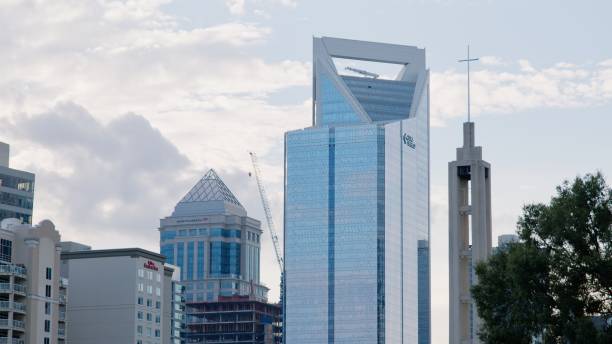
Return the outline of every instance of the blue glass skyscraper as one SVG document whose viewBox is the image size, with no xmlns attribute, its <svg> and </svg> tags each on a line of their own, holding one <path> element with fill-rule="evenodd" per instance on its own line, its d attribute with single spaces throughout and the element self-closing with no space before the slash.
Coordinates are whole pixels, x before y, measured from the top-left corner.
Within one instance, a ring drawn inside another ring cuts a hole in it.
<svg viewBox="0 0 612 344">
<path fill-rule="evenodd" d="M 284 330 L 286 344 L 430 343 L 429 168 L 429 73 L 425 66 L 425 50 L 414 47 L 322 37 L 314 39 L 313 81 L 313 123 L 311 127 L 285 133 L 285 307 Z M 399 65 L 401 70 L 395 78 L 384 78 L 370 72 L 352 68 L 359 76 L 341 75 L 336 66 L 335 59 L 375 62 Z"/>
</svg>

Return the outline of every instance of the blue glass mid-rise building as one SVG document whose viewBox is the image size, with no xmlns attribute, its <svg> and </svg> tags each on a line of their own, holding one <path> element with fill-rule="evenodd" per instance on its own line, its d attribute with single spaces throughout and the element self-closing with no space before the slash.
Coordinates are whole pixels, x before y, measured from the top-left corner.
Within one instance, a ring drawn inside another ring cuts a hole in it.
<svg viewBox="0 0 612 344">
<path fill-rule="evenodd" d="M 34 174 L 27 172 L 9 168 L 9 156 L 10 148 L 8 144 L 0 142 L 0 220 L 8 218 L 16 218 L 25 223 L 32 224 L 32 216 L 35 178 Z"/>
<path fill-rule="evenodd" d="M 285 289 L 284 331 L 286 344 L 430 343 L 429 164 L 429 74 L 425 64 L 425 50 L 414 47 L 324 37 L 314 39 L 313 83 L 313 122 L 311 127 L 285 133 Z M 346 61 L 399 65 L 399 74 L 388 79 L 354 67 L 349 68 L 361 76 L 342 75 L 337 65 Z"/>
<path fill-rule="evenodd" d="M 186 343 L 235 343 L 256 344 L 277 343 L 280 307 L 267 303 L 268 288 L 260 282 L 260 253 L 262 229 L 260 221 L 247 216 L 247 211 L 214 170 L 209 170 L 179 202 L 171 215 L 160 220 L 160 252 L 167 258 L 167 262 L 181 268 L 181 283 L 185 289 L 186 312 L 184 339 Z"/>
</svg>

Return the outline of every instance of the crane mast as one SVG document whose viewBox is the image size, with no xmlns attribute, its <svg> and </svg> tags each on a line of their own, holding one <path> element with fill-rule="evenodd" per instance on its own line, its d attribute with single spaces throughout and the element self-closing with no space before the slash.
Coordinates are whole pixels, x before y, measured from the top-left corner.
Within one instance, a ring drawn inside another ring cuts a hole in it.
<svg viewBox="0 0 612 344">
<path fill-rule="evenodd" d="M 284 272 L 284 262 L 283 257 L 281 253 L 279 241 L 276 231 L 270 207 L 267 194 L 264 187 L 263 183 L 261 179 L 261 174 L 257 157 L 254 152 L 249 152 L 251 158 L 255 176 L 264 210 L 269 232 L 274 246 L 276 257 L 282 275 Z"/>
</svg>

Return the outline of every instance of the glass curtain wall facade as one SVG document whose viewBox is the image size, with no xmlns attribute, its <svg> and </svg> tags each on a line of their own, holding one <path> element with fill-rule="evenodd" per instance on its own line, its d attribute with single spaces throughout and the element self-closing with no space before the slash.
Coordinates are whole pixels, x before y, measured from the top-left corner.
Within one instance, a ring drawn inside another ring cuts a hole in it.
<svg viewBox="0 0 612 344">
<path fill-rule="evenodd" d="M 34 193 L 35 175 L 31 173 L 9 168 L 9 145 L 0 142 L 0 220 L 8 218 L 16 218 L 22 221 L 22 223 L 32 224 L 33 203 Z"/>
<path fill-rule="evenodd" d="M 428 73 L 425 68 L 424 51 L 416 48 L 329 38 L 314 38 L 314 81 L 315 85 L 313 127 L 285 133 L 285 299 L 284 324 L 285 344 L 327 343 L 429 343 L 430 324 L 429 261 L 429 146 Z M 403 64 L 402 70 L 396 81 L 339 75 L 332 60 L 333 57 Z"/>
<path fill-rule="evenodd" d="M 260 284 L 259 264 L 260 240 L 262 232 L 259 221 L 248 217 L 244 208 L 215 172 L 211 169 L 188 193 L 176 206 L 172 215 L 161 220 L 160 235 L 160 252 L 167 257 L 167 262 L 180 267 L 182 280 L 186 290 L 186 302 L 217 301 L 219 296 L 251 295 L 251 291 L 260 300 L 265 301 L 267 294 L 267 288 Z"/>
<path fill-rule="evenodd" d="M 176 206 L 172 215 L 160 220 L 160 252 L 167 258 L 167 262 L 181 268 L 181 283 L 185 289 L 186 314 L 184 339 L 189 343 L 200 343 L 233 342 L 240 337 L 242 343 L 263 344 L 263 326 L 259 318 L 253 318 L 252 324 L 237 322 L 231 326 L 227 319 L 237 319 L 235 314 L 228 314 L 226 318 L 219 318 L 205 312 L 210 303 L 221 304 L 238 300 L 265 303 L 267 299 L 268 288 L 260 283 L 260 243 L 262 231 L 260 222 L 247 216 L 247 213 L 238 200 L 214 171 L 210 170 L 185 196 Z M 239 336 L 236 331 L 247 331 Z M 244 329 L 249 326 L 249 332 Z"/>
</svg>

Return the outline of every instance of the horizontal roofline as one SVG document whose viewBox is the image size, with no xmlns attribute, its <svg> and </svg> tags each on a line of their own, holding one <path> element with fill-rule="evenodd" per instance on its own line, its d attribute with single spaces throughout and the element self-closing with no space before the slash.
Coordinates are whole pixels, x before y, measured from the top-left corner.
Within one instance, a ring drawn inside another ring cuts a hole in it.
<svg viewBox="0 0 612 344">
<path fill-rule="evenodd" d="M 160 254 L 140 248 L 124 248 L 120 249 L 113 249 L 95 250 L 85 251 L 65 252 L 61 253 L 61 260 L 80 259 L 100 258 L 119 257 L 140 257 L 157 261 L 161 263 L 165 263 L 166 257 Z"/>
<path fill-rule="evenodd" d="M 396 64 L 413 64 L 425 66 L 425 49 L 414 46 L 358 40 L 329 37 L 314 38 L 319 39 L 324 43 L 326 51 L 331 57 L 358 60 L 387 63 Z"/>
</svg>

